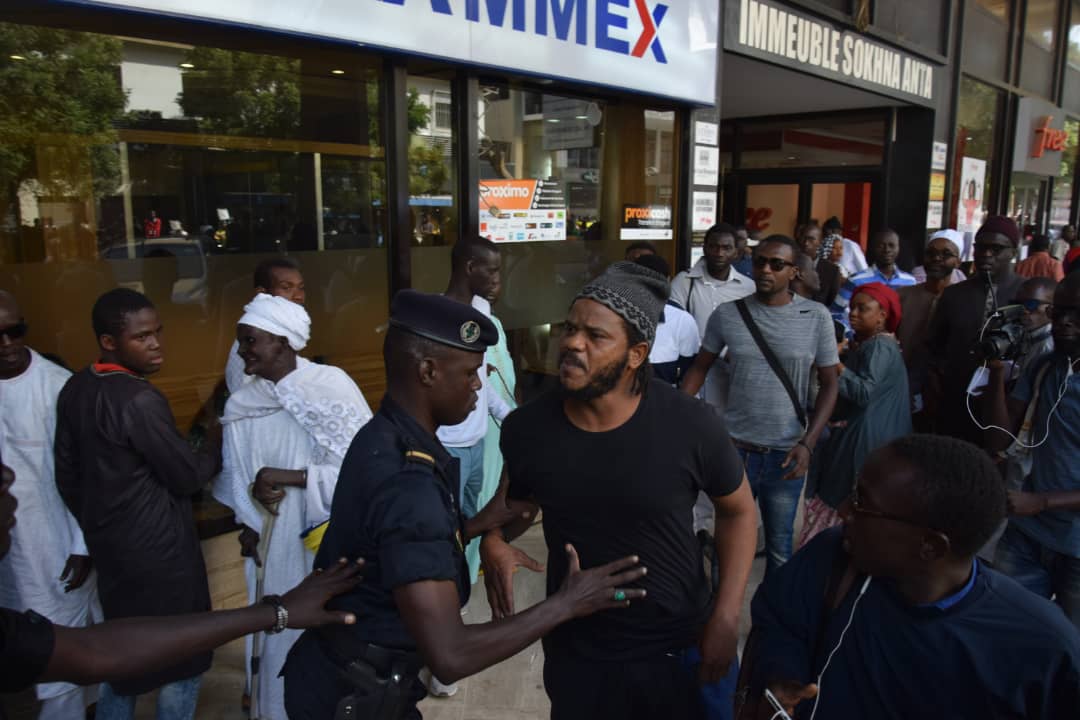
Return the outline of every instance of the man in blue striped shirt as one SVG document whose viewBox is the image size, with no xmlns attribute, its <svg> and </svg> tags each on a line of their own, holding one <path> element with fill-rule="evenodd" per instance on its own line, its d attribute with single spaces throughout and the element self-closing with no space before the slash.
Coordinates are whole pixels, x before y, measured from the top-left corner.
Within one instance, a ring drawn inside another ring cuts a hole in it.
<svg viewBox="0 0 1080 720">
<path fill-rule="evenodd" d="M 831 310 L 834 318 L 842 323 L 850 331 L 848 316 L 848 305 L 858 286 L 873 282 L 881 282 L 894 289 L 916 285 L 917 281 L 915 277 L 897 267 L 896 262 L 900 247 L 898 234 L 894 230 L 886 228 L 874 234 L 869 248 L 873 263 L 870 267 L 851 276 L 841 288 Z"/>
</svg>

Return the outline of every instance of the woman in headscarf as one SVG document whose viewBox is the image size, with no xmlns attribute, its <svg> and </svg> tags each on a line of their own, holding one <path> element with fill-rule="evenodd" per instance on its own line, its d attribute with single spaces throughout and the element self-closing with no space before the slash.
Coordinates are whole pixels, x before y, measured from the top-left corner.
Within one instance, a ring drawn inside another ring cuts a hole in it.
<svg viewBox="0 0 1080 720">
<path fill-rule="evenodd" d="M 839 396 L 830 427 L 830 437 L 814 452 L 806 489 L 806 517 L 799 545 L 803 545 L 819 532 L 840 523 L 838 508 L 851 493 L 865 458 L 875 449 L 912 432 L 907 373 L 895 333 L 901 321 L 901 306 L 897 293 L 883 283 L 875 282 L 860 286 L 850 302 L 849 316 L 854 338 L 846 365 L 840 364 Z"/>
</svg>

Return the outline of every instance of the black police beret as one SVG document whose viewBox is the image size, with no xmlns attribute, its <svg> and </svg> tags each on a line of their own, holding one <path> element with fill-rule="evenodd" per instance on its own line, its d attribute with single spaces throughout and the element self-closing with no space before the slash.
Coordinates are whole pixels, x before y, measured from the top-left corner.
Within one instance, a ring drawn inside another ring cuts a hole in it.
<svg viewBox="0 0 1080 720">
<path fill-rule="evenodd" d="M 442 295 L 424 293 L 409 289 L 398 291 L 391 302 L 390 325 L 407 331 L 435 342 L 471 352 L 483 352 L 498 341 L 498 331 L 489 318 L 472 307 Z"/>
</svg>

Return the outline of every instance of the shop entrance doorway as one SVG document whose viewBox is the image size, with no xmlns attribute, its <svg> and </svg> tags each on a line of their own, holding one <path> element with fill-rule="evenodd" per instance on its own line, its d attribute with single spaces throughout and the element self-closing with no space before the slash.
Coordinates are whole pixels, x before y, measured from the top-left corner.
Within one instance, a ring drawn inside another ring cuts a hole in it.
<svg viewBox="0 0 1080 720">
<path fill-rule="evenodd" d="M 738 185 L 734 206 L 744 210 L 737 215 L 750 231 L 757 231 L 767 236 L 776 233 L 793 236 L 796 227 L 812 219 L 822 224 L 831 217 L 837 217 L 843 225 L 844 236 L 860 244 L 865 251 L 871 230 L 875 223 L 874 210 L 881 182 L 874 172 L 832 174 L 814 173 L 792 178 L 789 173 L 745 173 Z"/>
</svg>

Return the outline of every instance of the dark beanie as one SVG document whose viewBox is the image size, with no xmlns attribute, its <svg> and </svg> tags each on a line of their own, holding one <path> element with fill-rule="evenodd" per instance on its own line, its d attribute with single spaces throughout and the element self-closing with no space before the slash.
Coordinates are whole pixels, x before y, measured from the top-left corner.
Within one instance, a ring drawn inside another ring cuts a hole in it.
<svg viewBox="0 0 1080 720">
<path fill-rule="evenodd" d="M 590 299 L 606 306 L 636 328 L 650 344 L 654 341 L 657 323 L 670 293 L 669 281 L 660 274 L 635 262 L 620 261 L 612 264 L 600 275 L 585 286 L 575 299 Z"/>
<path fill-rule="evenodd" d="M 976 237 L 985 233 L 995 233 L 1000 234 L 1009 239 L 1014 247 L 1019 246 L 1020 236 L 1019 229 L 1015 222 L 1007 216 L 995 215 L 987 218 L 983 224 L 976 233 Z"/>
</svg>

